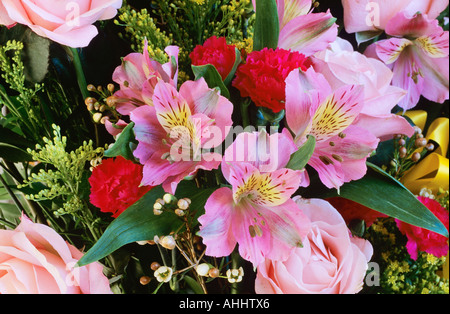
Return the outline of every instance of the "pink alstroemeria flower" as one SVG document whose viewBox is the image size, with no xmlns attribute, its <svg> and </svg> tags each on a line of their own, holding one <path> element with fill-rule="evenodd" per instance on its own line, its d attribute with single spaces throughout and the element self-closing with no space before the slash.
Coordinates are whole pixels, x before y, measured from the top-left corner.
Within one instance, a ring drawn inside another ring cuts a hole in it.
<svg viewBox="0 0 450 314">
<path fill-rule="evenodd" d="M 419 13 L 412 15 L 400 11 L 387 23 L 385 31 L 391 38 L 374 43 L 369 47 L 366 54 L 370 56 L 374 54 L 392 69 L 394 76 L 391 84 L 407 91 L 407 95 L 398 103 L 405 111 L 416 106 L 422 96 L 431 101 L 442 103 L 449 98 L 449 32 L 444 30 L 438 25 L 438 21 L 429 19 L 426 15 Z"/>
<path fill-rule="evenodd" d="M 198 219 L 201 224 L 199 235 L 203 238 L 203 242 L 206 246 L 206 255 L 218 257 L 230 255 L 238 242 L 239 252 L 242 257 L 256 265 L 260 263 L 266 258 L 277 260 L 284 260 L 288 258 L 291 251 L 297 247 L 301 246 L 302 240 L 308 234 L 310 227 L 310 222 L 291 198 L 300 185 L 303 176 L 302 172 L 284 168 L 289 160 L 289 156 L 297 149 L 291 137 L 283 133 L 270 135 L 264 132 L 241 133 L 226 151 L 222 163 L 222 171 L 227 181 L 231 184 L 231 188 L 227 187 L 220 188 L 213 193 L 207 201 L 205 207 L 205 214 Z M 249 152 L 258 152 L 251 155 L 241 154 L 240 147 Z"/>
<path fill-rule="evenodd" d="M 280 31 L 278 44 L 278 48 L 300 52 L 306 56 L 309 56 L 324 49 L 332 42 L 336 39 L 338 26 L 335 22 L 336 20 L 329 11 L 322 13 L 311 13 L 312 9 L 312 0 L 277 0 L 277 4 L 280 27 Z M 254 7 L 256 10 L 256 1 L 253 0 Z"/>
<path fill-rule="evenodd" d="M 140 106 L 147 104 L 152 105 L 152 99 L 155 86 L 159 79 L 171 84 L 175 87 L 177 86 L 178 68 L 178 59 L 179 47 L 175 46 L 170 46 L 166 47 L 165 51 L 169 58 L 169 62 L 162 64 L 154 60 L 149 57 L 147 40 L 145 41 L 143 53 L 131 53 L 124 57 L 120 66 L 116 68 L 113 74 L 113 81 L 120 85 L 120 90 L 113 95 L 116 97 L 116 110 L 123 115 L 129 115 L 131 111 Z"/>
<path fill-rule="evenodd" d="M 333 90 L 346 85 L 361 85 L 364 89 L 364 97 L 363 106 L 359 115 L 353 124 L 364 128 L 368 130 L 382 141 L 389 139 L 396 134 L 403 134 L 410 136 L 413 134 L 414 130 L 404 117 L 391 113 L 393 109 L 406 94 L 406 91 L 398 87 L 390 85 L 394 74 L 383 62 L 378 59 L 368 57 L 358 52 L 353 50 L 353 46 L 348 41 L 338 38 L 325 50 L 316 54 L 312 59 L 313 66 L 316 72 L 321 73 L 326 79 L 331 86 Z"/>
<path fill-rule="evenodd" d="M 202 78 L 196 81 L 187 81 L 182 84 L 179 91 L 170 83 L 166 83 L 161 78 L 155 86 L 152 100 L 154 106 L 148 105 L 141 106 L 130 112 L 130 119 L 135 123 L 134 130 L 136 138 L 139 143 L 133 155 L 144 165 L 142 185 L 156 186 L 162 184 L 165 191 L 174 194 L 178 183 L 186 177 L 195 174 L 198 169 L 210 170 L 218 168 L 223 157 L 215 152 L 204 151 L 218 146 L 223 142 L 232 124 L 231 116 L 233 109 L 232 103 L 222 96 L 217 89 L 210 89 L 205 80 Z"/>
<path fill-rule="evenodd" d="M 362 110 L 364 97 L 362 85 L 345 85 L 333 90 L 322 74 L 315 72 L 313 68 L 309 68 L 305 73 L 298 70 L 293 70 L 286 80 L 286 117 L 288 125 L 295 135 L 295 142 L 300 147 L 306 140 L 308 135 L 314 136 L 316 140 L 316 146 L 313 154 L 308 164 L 316 170 L 323 184 L 329 188 L 338 188 L 343 184 L 352 180 L 357 180 L 363 177 L 367 171 L 366 160 L 377 147 L 379 140 L 367 130 L 359 126 L 352 125 Z"/>
</svg>

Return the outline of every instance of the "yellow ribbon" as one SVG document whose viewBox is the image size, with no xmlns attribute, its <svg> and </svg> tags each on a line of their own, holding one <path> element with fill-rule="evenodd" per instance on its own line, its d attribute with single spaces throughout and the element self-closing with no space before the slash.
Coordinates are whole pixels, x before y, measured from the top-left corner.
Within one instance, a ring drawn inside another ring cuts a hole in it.
<svg viewBox="0 0 450 314">
<path fill-rule="evenodd" d="M 445 157 L 447 153 L 449 138 L 449 118 L 438 118 L 432 122 L 425 137 L 428 140 L 433 140 L 438 146 L 436 150 L 430 154 L 417 164 L 407 173 L 403 177 L 401 181 L 412 193 L 419 194 L 422 188 L 427 188 L 433 191 L 433 194 L 437 194 L 440 188 L 447 190 L 449 189 L 449 159 Z M 404 114 L 409 117 L 417 126 L 423 129 L 425 125 L 427 117 L 427 112 L 420 110 L 413 111 L 408 111 Z"/>
<path fill-rule="evenodd" d="M 445 157 L 447 153 L 449 142 L 449 118 L 438 118 L 431 123 L 428 129 L 425 137 L 428 141 L 432 140 L 438 145 L 437 149 L 412 168 L 408 173 L 403 176 L 402 181 L 405 186 L 414 194 L 419 194 L 422 188 L 429 188 L 435 196 L 440 189 L 449 190 L 449 159 Z M 409 117 L 414 123 L 417 126 L 423 130 L 426 124 L 427 116 L 426 111 L 420 110 L 408 111 L 404 114 Z M 447 255 L 441 274 L 444 279 L 449 279 L 449 255 Z"/>
</svg>

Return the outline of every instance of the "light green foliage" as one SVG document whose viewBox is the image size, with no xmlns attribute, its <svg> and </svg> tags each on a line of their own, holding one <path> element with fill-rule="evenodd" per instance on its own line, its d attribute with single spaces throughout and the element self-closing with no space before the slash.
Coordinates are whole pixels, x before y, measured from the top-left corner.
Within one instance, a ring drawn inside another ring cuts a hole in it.
<svg viewBox="0 0 450 314">
<path fill-rule="evenodd" d="M 40 117 L 35 114 L 39 110 L 35 110 L 33 100 L 36 97 L 37 93 L 43 89 L 43 84 L 36 83 L 32 88 L 27 87 L 25 81 L 25 67 L 22 61 L 21 56 L 24 47 L 23 42 L 12 40 L 6 42 L 6 44 L 0 47 L 0 66 L 1 76 L 9 88 L 17 92 L 18 96 L 13 98 L 8 96 L 4 88 L 0 84 L 0 105 L 4 105 L 15 117 L 25 122 L 23 123 L 24 127 L 29 128 L 31 134 L 36 133 L 35 131 L 40 120 Z"/>
<path fill-rule="evenodd" d="M 83 177 L 86 171 L 86 163 L 97 158 L 103 154 L 104 148 L 94 148 L 92 141 L 86 142 L 74 151 L 66 152 L 67 138 L 61 135 L 59 126 L 53 125 L 54 139 L 44 138 L 45 146 L 37 145 L 35 150 L 28 149 L 28 153 L 32 156 L 33 160 L 53 166 L 54 170 L 51 169 L 47 170 L 42 169 L 37 173 L 33 173 L 29 179 L 24 181 L 24 185 L 30 185 L 34 183 L 39 183 L 44 184 L 47 188 L 40 191 L 36 194 L 27 195 L 28 198 L 38 201 L 45 200 L 50 200 L 61 196 L 64 202 L 63 208 L 58 210 L 56 214 L 75 214 L 84 207 L 81 196 L 82 190 Z"/>
<path fill-rule="evenodd" d="M 180 47 L 179 63 L 180 67 L 179 81 L 187 80 L 190 72 L 190 63 L 189 54 L 196 45 L 201 45 L 210 36 L 226 37 L 229 44 L 234 44 L 245 49 L 253 35 L 254 12 L 251 0 L 168 0 L 152 0 L 149 9 L 143 9 L 138 12 L 129 5 L 123 6 L 115 23 L 125 27 L 122 37 L 130 41 L 131 48 L 135 51 L 141 52 L 143 48 L 143 43 L 146 38 L 149 43 L 149 53 L 150 57 L 160 62 L 168 62 L 167 57 L 164 52 L 165 46 L 174 45 Z"/>
<path fill-rule="evenodd" d="M 116 24 L 124 26 L 125 34 L 121 34 L 121 36 L 128 39 L 131 43 L 131 48 L 135 51 L 142 52 L 144 47 L 144 39 L 147 39 L 148 43 L 149 57 L 161 63 L 164 63 L 168 61 L 168 57 L 164 52 L 164 48 L 172 44 L 172 34 L 168 35 L 157 26 L 155 21 L 146 9 L 139 11 L 134 10 L 131 6 L 125 5 L 120 10 Z"/>
</svg>

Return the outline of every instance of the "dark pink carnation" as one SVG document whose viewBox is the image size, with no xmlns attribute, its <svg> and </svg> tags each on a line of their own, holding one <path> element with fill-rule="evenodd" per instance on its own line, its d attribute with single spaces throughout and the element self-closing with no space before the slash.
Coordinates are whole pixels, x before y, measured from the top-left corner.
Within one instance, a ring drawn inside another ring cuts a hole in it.
<svg viewBox="0 0 450 314">
<path fill-rule="evenodd" d="M 278 112 L 285 109 L 285 89 L 286 87 L 285 80 L 291 71 L 300 67 L 304 72 L 307 68 L 306 63 L 306 57 L 302 54 L 297 52 L 293 52 L 279 48 L 274 49 L 265 48 L 260 51 L 253 51 L 247 56 L 246 63 L 239 66 L 236 72 L 236 77 L 232 84 L 235 87 L 240 91 L 242 97 L 250 97 L 256 106 L 266 107 L 270 109 L 274 112 Z"/>
<path fill-rule="evenodd" d="M 449 252 L 448 239 L 444 236 L 431 231 L 405 223 L 396 219 L 397 226 L 402 233 L 405 234 L 408 240 L 406 245 L 408 253 L 409 253 L 412 259 L 417 260 L 419 250 L 433 255 L 437 257 L 445 256 Z M 441 221 L 448 230 L 449 228 L 449 212 L 435 200 L 428 198 L 419 196 L 418 199 Z"/>
<path fill-rule="evenodd" d="M 94 168 L 91 176 L 89 180 L 91 187 L 90 201 L 95 206 L 99 208 L 102 212 L 111 213 L 115 219 L 124 211 L 138 200 L 152 188 L 151 186 L 140 186 L 141 181 L 143 176 L 142 171 L 143 166 L 135 163 L 119 156 L 115 158 L 104 159 L 101 164 Z"/>
<path fill-rule="evenodd" d="M 205 41 L 203 45 L 199 45 L 194 48 L 190 55 L 192 65 L 198 66 L 202 65 L 211 64 L 215 67 L 221 76 L 222 80 L 225 80 L 228 75 L 231 71 L 235 62 L 236 57 L 235 46 L 227 44 L 225 37 L 220 37 L 212 36 Z"/>
</svg>

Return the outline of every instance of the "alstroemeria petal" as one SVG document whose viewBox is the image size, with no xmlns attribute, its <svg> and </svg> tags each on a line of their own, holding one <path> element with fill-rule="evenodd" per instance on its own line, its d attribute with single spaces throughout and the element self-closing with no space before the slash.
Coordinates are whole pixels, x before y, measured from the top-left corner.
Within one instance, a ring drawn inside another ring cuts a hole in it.
<svg viewBox="0 0 450 314">
<path fill-rule="evenodd" d="M 232 163 L 249 163 L 258 169 L 261 173 L 274 171 L 285 167 L 289 161 L 290 157 L 297 149 L 293 140 L 287 129 L 283 129 L 282 133 L 277 133 L 270 135 L 264 130 L 257 132 L 243 132 L 238 135 L 235 140 L 226 150 L 224 156 L 224 161 Z M 225 163 L 222 169 L 225 178 L 229 178 L 229 166 Z"/>
<path fill-rule="evenodd" d="M 422 95 L 426 98 L 430 100 L 438 103 L 442 103 L 449 98 L 449 56 L 441 58 L 430 58 L 425 55 L 419 51 L 417 54 L 417 60 L 420 60 L 420 74 L 424 76 L 423 82 L 423 86 Z"/>
<path fill-rule="evenodd" d="M 401 116 L 394 114 L 380 115 L 374 116 L 362 113 L 361 113 L 355 121 L 353 125 L 367 129 L 369 132 L 382 141 L 392 138 L 394 134 L 403 134 L 410 137 L 414 134 L 414 128 L 410 125 L 406 119 Z"/>
<path fill-rule="evenodd" d="M 255 266 L 262 262 L 266 257 L 275 260 L 286 260 L 289 256 L 293 249 L 302 246 L 302 240 L 308 233 L 310 229 L 310 224 L 309 219 L 305 217 L 293 200 L 290 199 L 282 205 L 273 208 L 269 208 L 248 203 L 244 203 L 237 207 L 233 220 L 235 222 L 232 227 L 233 232 L 239 244 L 239 253 L 243 258 L 252 262 Z"/>
<path fill-rule="evenodd" d="M 186 101 L 179 95 L 177 90 L 171 84 L 159 81 L 154 90 L 153 103 L 157 113 L 157 118 L 161 125 L 167 132 L 168 134 L 177 127 L 184 128 L 179 131 L 194 131 L 193 126 L 189 124 L 191 113 L 191 109 Z"/>
<path fill-rule="evenodd" d="M 376 51 L 378 56 L 383 62 L 387 64 L 391 64 L 398 60 L 399 57 L 406 47 L 414 43 L 405 38 L 390 38 L 390 39 L 377 42 L 376 45 Z"/>
<path fill-rule="evenodd" d="M 227 133 L 226 126 L 232 126 L 232 121 L 231 117 L 233 110 L 233 104 L 227 99 L 221 95 L 219 90 L 209 88 L 203 77 L 195 81 L 187 81 L 181 85 L 179 93 L 190 105 L 193 111 L 197 113 L 202 113 L 214 120 L 213 124 L 222 130 L 222 140 L 226 138 Z"/>
<path fill-rule="evenodd" d="M 203 238 L 203 242 L 206 246 L 206 255 L 218 257 L 230 255 L 236 244 L 236 239 L 231 229 L 233 224 L 233 219 L 232 214 L 234 213 L 233 202 L 233 197 L 231 189 L 225 187 L 217 190 L 209 197 L 205 205 L 205 214 L 199 217 L 198 221 L 201 224 L 199 234 Z"/>
<path fill-rule="evenodd" d="M 432 58 L 441 58 L 449 56 L 449 31 L 443 31 L 429 36 L 423 36 L 418 38 L 414 41 L 417 46 L 422 49 L 425 54 Z"/>
<path fill-rule="evenodd" d="M 322 103 L 319 106 L 314 113 L 312 121 L 312 126 L 309 133 L 315 137 L 317 142 L 322 141 L 337 135 L 349 126 L 359 114 L 363 105 L 363 87 L 361 86 L 351 85 L 353 86 L 344 86 L 339 88 Z"/>
<path fill-rule="evenodd" d="M 332 93 L 331 87 L 325 78 L 320 74 L 315 72 L 313 68 L 309 68 L 306 72 L 301 71 L 298 69 L 292 71 L 286 79 L 286 119 L 290 129 L 294 132 L 296 138 L 303 138 L 308 132 L 312 117 L 310 112 L 310 108 L 323 102 L 326 96 Z"/>
<path fill-rule="evenodd" d="M 398 59 L 393 65 L 393 69 L 394 77 L 393 75 L 392 85 L 399 87 L 407 91 L 407 95 L 399 101 L 398 105 L 405 110 L 411 109 L 417 104 L 424 89 L 424 77 L 423 73 L 424 68 L 417 54 L 414 50 L 413 46 L 406 48 L 401 54 Z M 437 59 L 427 58 L 431 60 L 439 60 Z M 437 73 L 438 76 L 441 75 Z"/>
<path fill-rule="evenodd" d="M 412 15 L 409 14 L 405 11 L 401 11 L 396 14 L 387 24 L 385 30 L 387 34 L 392 36 L 401 37 L 417 38 L 422 36 L 426 36 L 438 33 L 443 30 L 439 25 L 437 20 L 433 20 L 429 19 L 425 14 L 419 13 Z"/>
<path fill-rule="evenodd" d="M 258 169 L 249 164 L 242 163 L 240 164 L 231 164 L 230 169 L 230 182 L 233 187 L 233 196 L 235 203 L 246 202 L 250 202 L 257 205 L 268 206 L 275 206 L 280 205 L 287 201 L 298 188 L 300 185 L 302 177 L 302 172 L 284 168 L 270 173 L 261 174 Z"/>
<path fill-rule="evenodd" d="M 288 50 L 292 50 L 300 52 L 306 56 L 309 56 L 326 48 L 330 43 L 334 42 L 337 36 L 337 31 L 338 27 L 335 22 L 336 19 L 332 17 L 330 11 L 325 13 L 312 13 L 305 15 L 299 16 L 287 23 L 283 29 L 281 29 L 279 37 L 278 47 Z"/>
<path fill-rule="evenodd" d="M 290 21 L 299 16 L 308 14 L 311 9 L 312 4 L 312 0 L 278 0 L 277 3 L 279 19 L 280 19 L 280 30 Z"/>
</svg>

